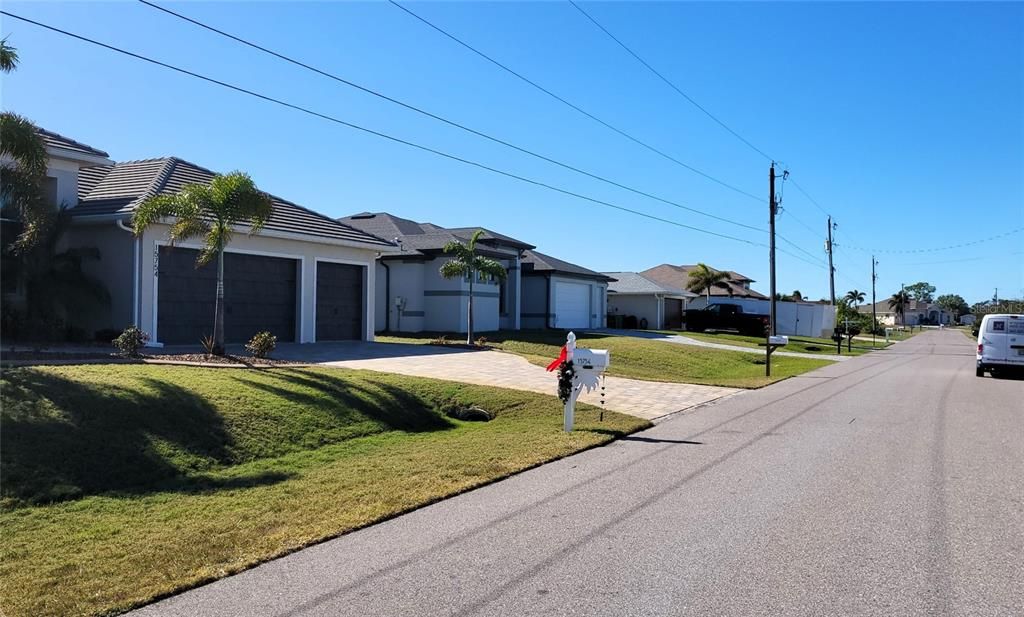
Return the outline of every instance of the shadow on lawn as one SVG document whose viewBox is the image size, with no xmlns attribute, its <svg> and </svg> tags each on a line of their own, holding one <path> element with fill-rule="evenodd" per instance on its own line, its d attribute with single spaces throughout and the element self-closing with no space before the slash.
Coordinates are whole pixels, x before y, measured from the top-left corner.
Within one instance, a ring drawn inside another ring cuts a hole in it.
<svg viewBox="0 0 1024 617">
<path fill-rule="evenodd" d="M 230 463 L 231 439 L 220 417 L 207 401 L 182 387 L 151 379 L 143 379 L 146 389 L 133 389 L 110 385 L 92 386 L 46 373 L 27 369 L 6 371 L 3 377 L 3 429 L 0 435 L 0 466 L 3 479 L 2 494 L 5 499 L 34 503 L 60 501 L 98 494 L 173 491 L 193 492 L 276 483 L 288 478 L 285 474 L 261 473 L 246 477 L 190 477 L 167 459 L 170 451 L 180 459 L 192 460 L 198 469 Z"/>
</svg>

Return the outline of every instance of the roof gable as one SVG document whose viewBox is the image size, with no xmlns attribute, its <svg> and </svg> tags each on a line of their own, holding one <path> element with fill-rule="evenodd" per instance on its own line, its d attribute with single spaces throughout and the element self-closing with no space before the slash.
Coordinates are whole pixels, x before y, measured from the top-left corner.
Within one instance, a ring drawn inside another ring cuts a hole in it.
<svg viewBox="0 0 1024 617">
<path fill-rule="evenodd" d="M 525 250 L 521 262 L 524 266 L 530 265 L 533 272 L 547 272 L 607 281 L 614 280 L 608 275 L 585 268 L 533 250 Z"/>
<path fill-rule="evenodd" d="M 609 283 L 608 293 L 629 294 L 654 294 L 671 295 L 687 297 L 696 297 L 694 293 L 679 288 L 661 284 L 639 273 L 633 272 L 608 272 L 603 273 L 615 280 Z"/>
<path fill-rule="evenodd" d="M 58 149 L 105 159 L 110 155 L 106 152 L 69 138 L 55 132 L 36 127 L 37 132 L 46 147 Z"/>
</svg>

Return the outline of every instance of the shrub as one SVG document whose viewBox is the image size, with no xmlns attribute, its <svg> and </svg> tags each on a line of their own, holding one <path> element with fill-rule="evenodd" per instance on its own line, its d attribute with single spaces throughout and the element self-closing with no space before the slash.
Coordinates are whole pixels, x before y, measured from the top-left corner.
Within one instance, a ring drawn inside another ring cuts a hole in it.
<svg viewBox="0 0 1024 617">
<path fill-rule="evenodd" d="M 255 334 L 246 345 L 246 349 L 253 356 L 257 358 L 265 358 L 276 348 L 276 337 L 267 331 L 262 331 Z"/>
<path fill-rule="evenodd" d="M 449 342 L 446 335 L 442 335 L 437 338 L 431 340 L 430 343 L 432 345 L 439 345 L 443 346 L 449 344 Z"/>
<path fill-rule="evenodd" d="M 477 347 L 483 347 L 487 345 L 488 341 L 486 337 L 482 336 L 481 336 L 479 337 L 478 337 L 475 343 Z"/>
<path fill-rule="evenodd" d="M 143 331 L 136 326 L 132 325 L 125 329 L 118 337 L 113 340 L 115 347 L 124 355 L 128 357 L 138 357 L 139 351 L 149 340 L 149 334 Z"/>
<path fill-rule="evenodd" d="M 212 335 L 204 335 L 200 340 L 202 346 L 206 355 L 208 356 L 213 355 L 214 350 L 216 346 L 215 341 Z"/>
</svg>

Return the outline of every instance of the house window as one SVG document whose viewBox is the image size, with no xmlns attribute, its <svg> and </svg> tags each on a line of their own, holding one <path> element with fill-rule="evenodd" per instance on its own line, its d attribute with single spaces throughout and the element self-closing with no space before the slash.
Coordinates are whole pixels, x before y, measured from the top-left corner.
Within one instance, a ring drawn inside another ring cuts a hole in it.
<svg viewBox="0 0 1024 617">
<path fill-rule="evenodd" d="M 46 203 L 56 208 L 58 205 L 58 182 L 56 177 L 46 177 L 43 188 L 44 196 Z"/>
</svg>

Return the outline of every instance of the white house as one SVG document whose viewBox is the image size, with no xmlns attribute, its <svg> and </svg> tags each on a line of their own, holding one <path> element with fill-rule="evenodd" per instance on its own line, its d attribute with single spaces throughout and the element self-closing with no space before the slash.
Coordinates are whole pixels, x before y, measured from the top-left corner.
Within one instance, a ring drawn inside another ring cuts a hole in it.
<svg viewBox="0 0 1024 617">
<path fill-rule="evenodd" d="M 607 308 L 608 285 L 613 279 L 608 276 L 533 250 L 526 250 L 523 255 L 521 272 L 523 291 L 521 321 L 524 328 L 584 329 L 605 327 Z"/>
<path fill-rule="evenodd" d="M 167 233 L 169 221 L 161 221 L 136 237 L 129 228 L 133 211 L 140 202 L 149 196 L 173 194 L 189 183 L 208 183 L 215 174 L 207 169 L 174 157 L 115 163 L 103 152 L 53 133 L 43 131 L 54 179 L 56 202 L 71 206 L 72 226 L 62 241 L 66 247 L 98 247 L 101 259 L 84 264 L 86 270 L 104 282 L 111 294 L 111 307 L 101 314 L 75 316 L 78 325 L 89 330 L 121 329 L 133 323 L 150 333 L 152 344 L 196 344 L 211 331 L 215 296 L 215 265 L 195 268 L 198 241 L 169 246 Z M 246 227 L 238 229 L 225 253 L 226 341 L 243 342 L 259 330 L 270 330 L 281 341 L 309 341 L 374 338 L 375 263 L 378 254 L 398 250 L 391 242 L 353 228 L 291 202 L 273 196 L 273 213 L 263 230 L 250 236 Z"/>
<path fill-rule="evenodd" d="M 889 305 L 889 300 L 885 299 L 875 303 L 875 313 L 880 323 L 891 326 L 898 325 L 905 325 L 910 326 L 927 324 L 932 325 L 942 324 L 947 325 L 953 321 L 953 314 L 936 304 L 921 302 L 917 300 L 911 300 L 905 308 L 902 316 L 898 315 Z M 868 315 L 872 314 L 872 304 L 859 306 L 857 311 Z"/>
<path fill-rule="evenodd" d="M 603 273 L 616 280 L 608 284 L 608 315 L 615 323 L 608 326 L 622 327 L 632 325 L 635 318 L 635 327 L 646 329 L 680 329 L 683 324 L 683 313 L 689 300 L 697 296 L 693 293 L 682 289 L 660 284 L 639 273 L 631 272 L 607 272 Z"/>
</svg>

